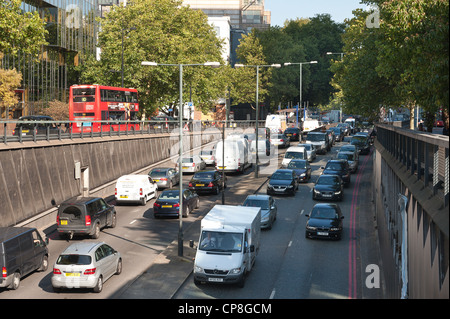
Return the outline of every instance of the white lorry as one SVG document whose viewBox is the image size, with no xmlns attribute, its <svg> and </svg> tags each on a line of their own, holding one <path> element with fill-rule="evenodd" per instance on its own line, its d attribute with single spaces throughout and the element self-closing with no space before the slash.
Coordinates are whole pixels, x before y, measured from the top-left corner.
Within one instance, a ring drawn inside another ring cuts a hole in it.
<svg viewBox="0 0 450 319">
<path fill-rule="evenodd" d="M 257 207 L 234 206 L 230 205 L 215 205 L 205 216 L 201 222 L 201 232 L 194 263 L 194 283 L 197 285 L 202 282 L 213 283 L 235 283 L 240 287 L 244 286 L 246 275 L 252 268 L 259 250 L 260 238 L 261 208 Z"/>
<path fill-rule="evenodd" d="M 238 172 L 243 173 L 246 168 L 252 166 L 252 159 L 247 140 L 243 138 L 236 138 L 228 138 L 223 141 L 221 140 L 217 143 L 215 147 L 216 155 L 215 154 L 216 162 L 216 170 L 223 170 L 231 172 Z"/>
<path fill-rule="evenodd" d="M 273 133 L 280 134 L 284 132 L 287 126 L 286 121 L 286 116 L 284 115 L 278 115 L 270 114 L 266 116 L 265 127 L 270 129 L 271 133 Z"/>
</svg>

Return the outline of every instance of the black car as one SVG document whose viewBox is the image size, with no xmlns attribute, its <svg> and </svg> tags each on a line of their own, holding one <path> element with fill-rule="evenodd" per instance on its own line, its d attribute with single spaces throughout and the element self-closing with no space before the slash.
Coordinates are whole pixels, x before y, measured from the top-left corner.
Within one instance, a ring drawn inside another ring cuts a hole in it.
<svg viewBox="0 0 450 319">
<path fill-rule="evenodd" d="M 23 136 L 44 135 L 49 134 L 59 134 L 60 128 L 54 123 L 47 123 L 47 121 L 54 121 L 53 117 L 41 115 L 32 115 L 30 116 L 23 116 L 18 119 L 18 121 L 24 121 L 21 123 L 17 123 L 13 131 L 13 135 L 16 136 L 22 135 Z"/>
<path fill-rule="evenodd" d="M 308 160 L 296 159 L 292 159 L 287 166 L 288 169 L 293 169 L 297 178 L 298 182 L 308 182 L 311 177 L 311 168 L 310 164 Z"/>
<path fill-rule="evenodd" d="M 153 206 L 154 215 L 156 219 L 157 218 L 163 216 L 175 217 L 179 217 L 179 209 L 180 205 L 179 194 L 180 193 L 179 189 L 170 189 L 162 191 Z M 182 216 L 186 217 L 196 208 L 198 208 L 199 202 L 199 197 L 196 193 L 189 190 L 188 188 L 183 191 L 183 208 Z"/>
<path fill-rule="evenodd" d="M 312 209 L 310 213 L 305 215 L 308 219 L 306 225 L 305 238 L 322 238 L 341 239 L 343 227 L 343 222 L 344 216 L 342 215 L 340 207 L 336 204 L 320 203 L 315 205 Z"/>
<path fill-rule="evenodd" d="M 103 198 L 97 197 L 82 197 L 67 200 L 60 204 L 57 215 L 57 230 L 59 234 L 71 238 L 76 234 L 83 235 L 88 235 L 95 239 L 99 238 L 100 229 L 104 227 L 109 227 L 114 228 L 116 225 L 116 211 L 114 206 L 107 204 Z"/>
<path fill-rule="evenodd" d="M 318 177 L 318 178 L 313 188 L 312 197 L 313 200 L 321 199 L 330 200 L 337 200 L 342 201 L 343 197 L 343 183 L 341 178 L 337 175 L 322 175 Z"/>
<path fill-rule="evenodd" d="M 370 150 L 370 142 L 368 137 L 363 135 L 354 135 L 351 140 L 350 144 L 353 145 L 355 145 L 359 151 L 359 154 L 365 155 L 369 154 Z"/>
<path fill-rule="evenodd" d="M 341 177 L 344 183 L 344 186 L 348 186 L 350 183 L 350 174 L 351 174 L 349 165 L 347 161 L 348 160 L 337 159 L 335 160 L 329 160 L 326 165 L 325 167 L 322 167 L 323 171 L 322 174 L 327 175 L 337 175 Z"/>
<path fill-rule="evenodd" d="M 340 127 L 331 127 L 330 130 L 333 130 L 335 135 L 335 141 L 339 141 L 340 142 L 344 140 L 344 132 L 342 128 Z"/>
<path fill-rule="evenodd" d="M 189 183 L 189 189 L 198 193 L 203 192 L 212 192 L 219 195 L 220 190 L 226 187 L 226 183 L 227 179 L 220 171 L 208 170 L 204 170 L 195 173 L 191 179 Z"/>
<path fill-rule="evenodd" d="M 269 195 L 288 194 L 295 195 L 298 185 L 297 179 L 295 173 L 292 169 L 279 169 L 273 173 L 270 178 L 267 185 L 267 194 Z"/>
<path fill-rule="evenodd" d="M 301 132 L 299 128 L 291 127 L 290 128 L 286 128 L 286 129 L 284 132 L 285 135 L 290 138 L 291 141 L 299 141 L 300 139 Z"/>
</svg>

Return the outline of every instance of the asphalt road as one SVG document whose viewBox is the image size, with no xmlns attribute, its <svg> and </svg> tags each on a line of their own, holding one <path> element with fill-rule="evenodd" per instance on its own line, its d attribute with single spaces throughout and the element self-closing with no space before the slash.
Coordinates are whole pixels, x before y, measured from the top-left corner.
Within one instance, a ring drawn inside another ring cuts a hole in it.
<svg viewBox="0 0 450 319">
<path fill-rule="evenodd" d="M 372 171 L 372 162 L 369 156 L 360 156 L 360 171 L 353 175 L 350 187 L 345 189 L 344 201 L 339 203 L 345 215 L 343 239 L 339 241 L 317 240 L 306 239 L 304 235 L 306 219 L 305 215 L 314 205 L 311 195 L 313 183 L 320 173 L 320 166 L 325 165 L 326 161 L 335 155 L 342 143 L 337 143 L 327 155 L 318 155 L 316 160 L 312 163 L 313 175 L 310 182 L 300 185 L 295 197 L 276 197 L 278 209 L 278 217 L 272 229 L 261 232 L 261 248 L 254 268 L 247 278 L 245 287 L 241 289 L 234 286 L 208 285 L 195 286 L 191 276 L 187 279 L 173 298 L 223 298 L 227 299 L 242 298 L 252 299 L 333 298 L 381 298 L 381 289 L 369 290 L 364 287 L 364 274 L 361 268 L 371 260 L 372 264 L 378 262 L 376 243 L 373 239 L 373 223 L 370 210 L 370 182 Z M 88 289 L 70 290 L 55 293 L 50 285 L 53 265 L 57 257 L 70 243 L 77 241 L 94 241 L 90 239 L 76 237 L 69 242 L 60 238 L 56 231 L 50 234 L 50 248 L 49 269 L 45 272 L 35 272 L 22 279 L 20 288 L 16 290 L 0 289 L 0 299 L 108 299 L 144 272 L 156 257 L 161 252 L 178 236 L 179 219 L 154 219 L 153 214 L 153 199 L 145 207 L 129 205 L 116 207 L 118 216 L 116 229 L 103 229 L 98 241 L 104 241 L 120 252 L 123 258 L 123 272 L 118 276 L 114 276 L 105 282 L 102 293 L 97 294 Z M 242 186 L 247 179 L 254 174 L 253 169 L 249 169 L 242 175 L 228 176 L 228 186 L 226 194 L 226 204 L 240 204 L 248 193 Z M 213 205 L 221 200 L 220 195 L 201 195 L 200 207 L 192 212 L 189 217 L 183 219 L 184 228 L 206 213 Z M 185 188 L 191 176 L 184 174 L 184 182 Z M 278 156 L 280 160 L 285 150 L 280 150 Z M 158 166 L 174 165 L 169 161 Z M 361 232 L 361 223 L 366 230 Z M 265 193 L 265 185 L 260 190 Z"/>
</svg>

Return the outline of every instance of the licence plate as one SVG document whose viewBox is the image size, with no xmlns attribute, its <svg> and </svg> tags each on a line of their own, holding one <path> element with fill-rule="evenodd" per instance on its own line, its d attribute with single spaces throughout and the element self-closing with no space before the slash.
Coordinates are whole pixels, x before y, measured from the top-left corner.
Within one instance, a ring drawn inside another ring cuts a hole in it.
<svg viewBox="0 0 450 319">
<path fill-rule="evenodd" d="M 278 192 L 282 192 L 285 190 L 283 189 L 273 189 Z"/>
<path fill-rule="evenodd" d="M 204 184 L 197 184 L 194 186 L 204 186 Z"/>
<path fill-rule="evenodd" d="M 65 276 L 68 277 L 80 277 L 80 273 L 66 273 Z"/>
<path fill-rule="evenodd" d="M 170 208 L 173 206 L 171 205 L 162 205 L 162 208 Z"/>
<path fill-rule="evenodd" d="M 321 196 L 326 197 L 332 197 L 332 195 L 328 194 L 324 194 Z"/>
<path fill-rule="evenodd" d="M 120 198 L 128 198 L 128 196 L 126 195 L 120 195 Z"/>
<path fill-rule="evenodd" d="M 328 236 L 328 232 L 317 232 L 317 235 L 326 236 Z"/>
<path fill-rule="evenodd" d="M 286 134 L 286 136 L 292 136 L 292 134 Z"/>
<path fill-rule="evenodd" d="M 225 169 L 227 167 L 220 166 L 222 167 L 217 167 L 220 169 Z"/>
<path fill-rule="evenodd" d="M 181 168 L 185 169 L 189 169 L 189 167 L 188 166 L 184 166 Z"/>
<path fill-rule="evenodd" d="M 60 220 L 60 225 L 67 225 L 68 224 L 67 220 Z"/>
<path fill-rule="evenodd" d="M 208 281 L 213 282 L 223 282 L 223 278 L 208 278 Z"/>
<path fill-rule="evenodd" d="M 152 180 L 155 182 L 159 182 L 161 180 L 157 179 Z"/>
</svg>

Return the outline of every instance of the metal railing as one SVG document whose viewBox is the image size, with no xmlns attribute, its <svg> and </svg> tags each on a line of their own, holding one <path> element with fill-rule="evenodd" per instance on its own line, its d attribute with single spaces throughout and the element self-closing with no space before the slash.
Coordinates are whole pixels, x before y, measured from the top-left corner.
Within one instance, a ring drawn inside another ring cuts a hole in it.
<svg viewBox="0 0 450 319">
<path fill-rule="evenodd" d="M 0 137 L 0 143 L 6 144 L 14 142 L 22 143 L 26 141 L 43 141 L 84 138 L 123 136 L 130 136 L 148 134 L 169 134 L 179 129 L 179 121 L 92 121 L 88 122 L 91 128 L 98 124 L 99 130 L 95 132 L 91 129 L 88 133 L 83 130 L 76 134 L 71 128 L 77 125 L 83 128 L 86 122 L 80 121 L 20 121 L 9 120 L 0 122 L 3 127 Z M 185 121 L 183 124 L 183 130 L 191 132 L 214 128 L 221 129 L 224 121 Z M 255 121 L 228 121 L 226 127 L 246 129 L 255 127 Z M 109 125 L 117 126 L 117 130 L 112 130 Z M 264 126 L 264 121 L 259 121 L 259 127 Z M 22 129 L 23 125 L 27 125 L 28 129 Z M 126 129 L 119 129 L 122 125 Z M 137 129 L 131 124 L 136 124 Z"/>
<path fill-rule="evenodd" d="M 444 205 L 448 207 L 449 195 L 449 137 L 447 136 L 422 132 L 382 124 L 377 126 L 377 140 L 394 158 L 402 163 L 407 169 L 411 175 L 415 175 L 417 179 L 422 181 L 425 187 L 431 188 L 433 195 L 438 195 L 442 194 L 444 201 Z"/>
</svg>

